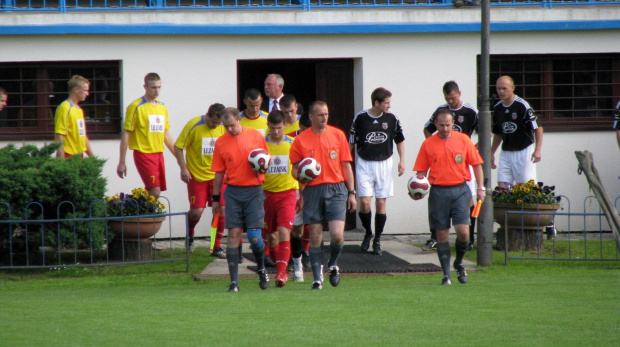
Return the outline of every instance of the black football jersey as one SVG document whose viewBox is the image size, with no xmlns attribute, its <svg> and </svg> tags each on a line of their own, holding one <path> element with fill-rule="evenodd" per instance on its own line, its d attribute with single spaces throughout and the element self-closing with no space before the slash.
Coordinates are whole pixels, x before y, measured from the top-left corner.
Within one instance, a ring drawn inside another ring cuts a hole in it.
<svg viewBox="0 0 620 347">
<path fill-rule="evenodd" d="M 539 127 L 537 121 L 534 111 L 526 101 L 520 97 L 516 96 L 512 104 L 508 106 L 504 106 L 501 100 L 493 106 L 493 110 L 492 133 L 502 135 L 502 150 L 507 151 L 519 151 L 526 148 L 535 142 L 534 131 Z"/>
<path fill-rule="evenodd" d="M 351 128 L 349 132 L 349 143 L 357 145 L 357 152 L 360 158 L 369 161 L 381 161 L 390 158 L 393 154 L 393 143 L 399 143 L 405 140 L 403 133 L 402 127 L 397 117 L 391 113 L 384 113 L 378 117 L 371 117 L 367 111 L 361 111 L 354 117 Z"/>
<path fill-rule="evenodd" d="M 440 108 L 448 108 L 453 113 L 454 121 L 453 130 L 458 131 L 467 135 L 471 138 L 474 132 L 478 130 L 478 110 L 467 103 L 465 103 L 458 109 L 451 109 L 447 103 L 440 105 L 427 122 L 424 127 L 430 134 L 436 133 L 437 129 L 434 123 L 437 112 Z"/>
</svg>

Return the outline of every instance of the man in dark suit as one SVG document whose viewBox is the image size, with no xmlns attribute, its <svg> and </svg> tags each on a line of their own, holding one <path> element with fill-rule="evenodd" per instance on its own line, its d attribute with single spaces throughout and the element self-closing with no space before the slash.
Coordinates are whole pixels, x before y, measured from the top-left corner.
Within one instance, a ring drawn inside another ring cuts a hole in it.
<svg viewBox="0 0 620 347">
<path fill-rule="evenodd" d="M 280 110 L 279 102 L 283 95 L 283 91 L 284 81 L 281 75 L 277 74 L 269 74 L 266 79 L 264 83 L 264 90 L 266 97 L 263 101 L 261 105 L 261 109 L 269 113 L 273 110 Z"/>
<path fill-rule="evenodd" d="M 268 113 L 271 112 L 274 106 L 274 101 L 276 101 L 275 105 L 276 109 L 282 111 L 280 104 L 281 98 L 284 96 L 283 91 L 284 81 L 281 75 L 277 74 L 269 74 L 266 79 L 264 83 L 264 90 L 266 97 L 262 101 L 260 109 Z M 301 115 L 304 111 L 304 106 L 300 103 L 296 102 L 297 106 L 297 115 Z"/>
</svg>

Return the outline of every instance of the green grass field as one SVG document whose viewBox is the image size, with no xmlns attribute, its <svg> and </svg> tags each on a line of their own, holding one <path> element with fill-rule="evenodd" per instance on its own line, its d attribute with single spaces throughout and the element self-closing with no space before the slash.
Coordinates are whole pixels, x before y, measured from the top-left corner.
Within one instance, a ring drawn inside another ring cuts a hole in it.
<svg viewBox="0 0 620 347">
<path fill-rule="evenodd" d="M 469 283 L 461 286 L 455 278 L 452 286 L 440 286 L 441 275 L 403 275 L 364 277 L 344 277 L 338 289 L 325 284 L 323 291 L 310 291 L 310 281 L 303 283 L 289 282 L 286 287 L 261 291 L 255 278 L 240 280 L 240 293 L 227 293 L 228 278 L 195 281 L 182 263 L 98 268 L 71 268 L 36 272 L 18 271 L 0 273 L 0 346 L 140 346 L 144 345 L 205 346 L 303 346 L 308 345 L 347 346 L 470 345 L 503 346 L 617 346 L 620 336 L 620 262 L 581 262 L 511 261 L 508 266 L 503 266 L 503 253 L 495 252 L 495 265 L 469 274 Z M 199 272 L 211 260 L 202 248 L 192 255 L 192 273 Z M 468 252 L 468 257 L 475 260 L 475 252 Z"/>
</svg>

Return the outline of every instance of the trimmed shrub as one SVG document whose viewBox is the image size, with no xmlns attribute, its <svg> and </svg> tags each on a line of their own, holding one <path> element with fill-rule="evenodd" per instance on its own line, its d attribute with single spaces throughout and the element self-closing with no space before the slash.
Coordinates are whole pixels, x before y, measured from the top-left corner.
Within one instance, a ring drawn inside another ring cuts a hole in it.
<svg viewBox="0 0 620 347">
<path fill-rule="evenodd" d="M 56 219 L 98 217 L 104 216 L 104 198 L 107 180 L 101 176 L 105 160 L 94 157 L 80 158 L 76 156 L 66 159 L 52 157 L 59 146 L 56 142 L 39 148 L 35 145 L 27 144 L 20 148 L 10 145 L 0 149 L 0 202 L 7 202 L 11 209 L 11 219 Z M 92 246 L 99 250 L 105 242 L 104 232 L 105 221 L 96 222 L 74 222 L 48 223 L 44 224 L 45 238 L 45 246 L 69 247 Z M 0 248 L 4 248 L 8 240 L 8 224 L 2 224 L 0 238 L 2 242 Z M 28 232 L 39 233 L 43 230 L 40 223 L 32 222 L 28 227 Z M 0 219 L 7 220 L 9 215 L 6 206 L 0 205 Z M 37 238 L 29 235 L 29 243 L 36 242 L 40 245 L 40 233 Z M 37 204 L 31 204 L 26 212 L 26 206 L 31 202 L 40 202 L 43 212 Z"/>
</svg>

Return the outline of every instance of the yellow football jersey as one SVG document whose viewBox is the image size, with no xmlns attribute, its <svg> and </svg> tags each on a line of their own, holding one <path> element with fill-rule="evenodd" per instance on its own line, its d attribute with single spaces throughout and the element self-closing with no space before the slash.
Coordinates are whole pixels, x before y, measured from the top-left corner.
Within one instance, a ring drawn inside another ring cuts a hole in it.
<svg viewBox="0 0 620 347">
<path fill-rule="evenodd" d="M 268 125 L 267 118 L 268 114 L 261 110 L 259 116 L 254 119 L 250 119 L 245 116 L 245 109 L 241 114 L 241 118 L 240 123 L 242 126 L 252 128 L 258 130 L 265 137 L 268 133 Z"/>
<path fill-rule="evenodd" d="M 268 171 L 265 175 L 265 181 L 263 185 L 263 190 L 271 192 L 280 192 L 299 188 L 298 181 L 293 178 L 292 173 L 293 165 L 289 159 L 290 148 L 293 142 L 293 138 L 285 135 L 284 141 L 281 144 L 277 145 L 270 143 L 268 136 L 266 141 L 271 160 Z"/>
<path fill-rule="evenodd" d="M 284 130 L 284 134 L 294 137 L 296 136 L 298 130 L 300 129 L 299 124 L 299 119 L 292 124 L 285 126 Z"/>
<path fill-rule="evenodd" d="M 169 117 L 166 106 L 160 101 L 156 99 L 156 105 L 152 105 L 146 101 L 143 96 L 130 104 L 127 108 L 123 129 L 131 131 L 131 135 L 129 138 L 129 148 L 144 153 L 160 153 L 164 151 L 165 131 L 170 130 Z"/>
<path fill-rule="evenodd" d="M 186 161 L 188 169 L 198 182 L 202 182 L 214 179 L 215 175 L 211 170 L 214 149 L 216 140 L 227 131 L 221 124 L 215 128 L 210 128 L 206 123 L 203 116 L 198 116 L 189 121 L 185 126 L 175 143 L 175 147 L 186 150 Z"/>
<path fill-rule="evenodd" d="M 69 100 L 65 100 L 57 107 L 55 115 L 55 133 L 58 134 L 64 135 L 64 152 L 70 155 L 80 154 L 85 152 L 87 150 L 86 143 L 86 128 L 83 110 L 77 105 L 73 105 Z"/>
</svg>

